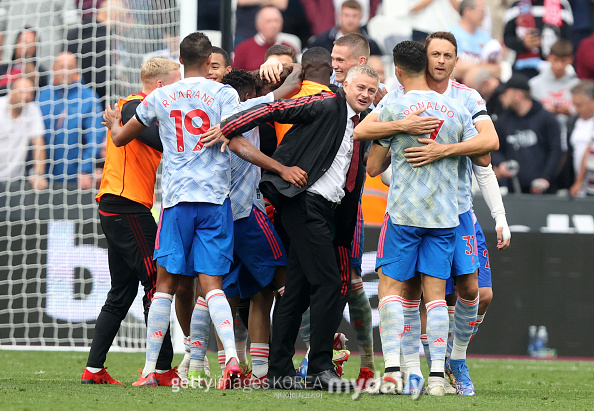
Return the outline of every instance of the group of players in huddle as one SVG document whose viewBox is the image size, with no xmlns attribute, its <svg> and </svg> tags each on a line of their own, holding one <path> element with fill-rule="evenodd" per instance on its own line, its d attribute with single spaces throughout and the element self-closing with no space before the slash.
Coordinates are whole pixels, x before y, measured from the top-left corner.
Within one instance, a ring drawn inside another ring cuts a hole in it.
<svg viewBox="0 0 594 411">
<path fill-rule="evenodd" d="M 358 124 L 354 123 L 353 141 L 373 140 L 365 163 L 369 176 L 380 175 L 390 187 L 387 208 L 380 234 L 377 259 L 380 332 L 385 368 L 383 376 L 375 376 L 371 308 L 361 280 L 362 216 L 358 216 L 352 252 L 348 300 L 350 315 L 361 354 L 360 373 L 354 384 L 332 384 L 341 390 L 360 389 L 373 394 L 407 394 L 416 399 L 422 393 L 439 396 L 449 393 L 474 396 L 474 387 L 466 365 L 466 350 L 492 299 L 492 283 L 485 238 L 472 209 L 472 176 L 473 172 L 496 224 L 498 250 L 508 248 L 511 238 L 496 177 L 490 165 L 490 152 L 498 148 L 499 141 L 480 94 L 450 78 L 458 57 L 456 41 L 451 33 L 437 32 L 428 36 L 425 44 L 409 41 L 400 42 L 393 50 L 395 73 L 401 86 L 386 94 L 375 72 L 365 64 L 370 48 L 363 36 L 351 34 L 338 39 L 331 54 L 317 47 L 304 52 L 301 66 L 294 63 L 290 72 L 274 57 L 262 66 L 261 73 L 278 84 L 263 84 L 254 74 L 231 68 L 225 51 L 211 46 L 207 37 L 198 32 L 185 37 L 180 46 L 180 61 L 184 66 L 184 79 L 179 80 L 179 65 L 156 58 L 144 64 L 142 98 L 123 100 L 118 108 L 105 110 L 105 125 L 110 129 L 106 165 L 110 164 L 110 150 L 115 153 L 130 147 L 128 156 L 136 155 L 131 144 L 146 144 L 162 152 L 162 207 L 155 243 L 156 278 L 149 278 L 145 303 L 147 313 L 147 349 L 145 365 L 135 386 L 174 385 L 184 378 L 202 385 L 211 381 L 206 354 L 211 320 L 214 325 L 219 347 L 219 363 L 223 372 L 218 388 L 253 386 L 292 389 L 308 388 L 308 383 L 283 385 L 268 381 L 270 313 L 274 298 L 283 298 L 287 260 L 282 233 L 277 233 L 259 187 L 262 168 L 278 175 L 289 184 L 303 189 L 309 177 L 300 167 L 285 165 L 261 153 L 258 127 L 237 138 L 224 120 L 233 115 L 232 125 L 281 98 L 334 92 L 335 88 L 344 86 L 348 101 L 359 83 L 371 82 L 376 85 L 369 101 L 359 100 L 366 110 L 375 98 L 375 108 Z M 113 337 L 96 343 L 98 329 L 81 382 L 119 384 L 102 366 Z M 187 340 L 187 353 L 179 367 L 172 368 L 168 329 L 174 295 L 178 318 Z M 334 361 L 339 371 L 347 355 L 342 334 L 336 333 Z M 426 387 L 420 366 L 419 339 L 425 349 L 430 370 Z M 304 314 L 301 328 L 303 340 L 308 344 L 308 312 Z M 135 111 L 126 115 L 125 103 L 138 99 Z M 152 135 L 153 146 L 141 137 L 152 129 L 159 130 Z M 307 376 L 307 356 L 296 372 Z M 249 332 L 251 368 L 247 364 L 246 345 Z M 94 346 L 102 344 L 103 355 L 93 356 Z M 151 177 L 154 186 L 154 168 L 145 170 Z M 237 308 L 247 301 L 249 310 Z"/>
</svg>

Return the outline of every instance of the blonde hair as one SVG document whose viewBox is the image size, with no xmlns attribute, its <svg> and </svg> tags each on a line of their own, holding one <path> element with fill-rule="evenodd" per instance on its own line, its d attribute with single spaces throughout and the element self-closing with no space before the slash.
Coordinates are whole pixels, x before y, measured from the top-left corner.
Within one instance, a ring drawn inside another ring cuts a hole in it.
<svg viewBox="0 0 594 411">
<path fill-rule="evenodd" d="M 157 58 L 152 58 L 144 63 L 141 68 L 141 81 L 143 82 L 153 80 L 160 77 L 168 75 L 172 71 L 180 69 L 180 64 L 173 61 L 164 58 L 156 57 Z"/>
</svg>

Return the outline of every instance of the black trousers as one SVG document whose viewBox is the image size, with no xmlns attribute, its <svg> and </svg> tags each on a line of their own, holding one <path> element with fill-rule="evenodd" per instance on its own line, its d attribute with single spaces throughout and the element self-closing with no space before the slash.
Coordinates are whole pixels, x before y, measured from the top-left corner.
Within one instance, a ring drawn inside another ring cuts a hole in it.
<svg viewBox="0 0 594 411">
<path fill-rule="evenodd" d="M 102 228 L 107 240 L 109 265 L 111 280 L 111 287 L 105 302 L 97 319 L 94 336 L 88 359 L 87 366 L 100 368 L 104 366 L 107 354 L 120 327 L 121 322 L 125 317 L 137 294 L 139 281 L 144 288 L 144 295 L 143 300 L 145 323 L 147 319 L 149 307 L 155 289 L 156 279 L 156 265 L 153 259 L 153 254 L 157 228 L 153 217 L 149 210 L 145 212 L 125 213 L 111 213 L 102 211 L 100 206 L 99 214 Z M 173 352 L 169 329 L 164 339 L 157 363 L 157 369 L 164 370 L 170 370 Z"/>
<path fill-rule="evenodd" d="M 334 223 L 332 204 L 318 195 L 312 195 L 304 192 L 283 202 L 280 211 L 282 222 L 290 238 L 290 243 L 285 292 L 275 308 L 273 318 L 273 332 L 270 349 L 269 378 L 296 375 L 292 360 L 295 352 L 294 348 L 303 312 L 310 306 L 311 312 L 311 334 L 308 373 L 315 374 L 333 368 L 332 359 L 332 349 L 334 334 L 341 321 L 349 290 L 348 261 L 348 254 L 344 248 L 336 247 L 333 241 Z"/>
</svg>

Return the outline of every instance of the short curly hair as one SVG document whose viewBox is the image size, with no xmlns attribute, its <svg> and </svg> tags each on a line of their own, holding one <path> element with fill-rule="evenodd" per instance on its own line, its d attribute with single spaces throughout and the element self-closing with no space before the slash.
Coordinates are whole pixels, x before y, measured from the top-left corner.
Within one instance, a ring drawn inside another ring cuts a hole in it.
<svg viewBox="0 0 594 411">
<path fill-rule="evenodd" d="M 249 72 L 245 70 L 241 69 L 234 68 L 222 78 L 221 83 L 229 85 L 235 89 L 240 96 L 248 92 L 256 89 L 256 78 Z"/>
</svg>

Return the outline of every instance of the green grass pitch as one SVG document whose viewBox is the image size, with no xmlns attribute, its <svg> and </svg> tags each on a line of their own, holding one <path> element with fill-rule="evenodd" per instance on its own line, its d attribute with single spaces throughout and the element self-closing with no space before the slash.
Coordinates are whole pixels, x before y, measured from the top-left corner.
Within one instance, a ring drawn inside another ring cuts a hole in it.
<svg viewBox="0 0 594 411">
<path fill-rule="evenodd" d="M 408 396 L 379 396 L 361 395 L 355 402 L 348 394 L 333 394 L 316 391 L 293 392 L 266 390 L 254 390 L 250 392 L 239 390 L 218 390 L 180 389 L 176 392 L 170 387 L 145 388 L 130 386 L 138 377 L 137 369 L 143 365 L 144 357 L 143 353 L 109 353 L 107 365 L 112 376 L 126 384 L 125 386 L 100 385 L 81 385 L 80 378 L 88 356 L 84 352 L 12 351 L 0 350 L 0 410 L 77 410 L 98 409 L 121 410 L 280 410 L 301 409 L 330 411 L 347 409 L 368 410 L 410 409 L 429 410 L 496 409 L 517 410 L 548 408 L 553 409 L 594 410 L 594 362 L 521 360 L 493 360 L 469 359 L 469 367 L 478 394 L 473 398 L 452 395 L 440 398 L 424 396 L 414 403 Z M 345 365 L 345 378 L 357 378 L 359 357 L 352 357 Z M 216 354 L 209 353 L 210 364 L 217 365 Z M 379 370 L 383 368 L 379 356 L 375 361 Z M 182 357 L 177 354 L 173 362 L 178 364 Z"/>
</svg>

